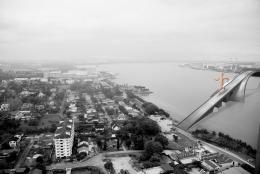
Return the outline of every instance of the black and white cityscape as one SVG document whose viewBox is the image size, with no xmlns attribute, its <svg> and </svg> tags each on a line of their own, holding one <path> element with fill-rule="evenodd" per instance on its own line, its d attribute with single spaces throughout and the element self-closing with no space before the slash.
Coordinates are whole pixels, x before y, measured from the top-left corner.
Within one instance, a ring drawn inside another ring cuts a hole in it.
<svg viewBox="0 0 260 174">
<path fill-rule="evenodd" d="M 215 1 L 195 0 L 109 0 L 0 0 L 0 174 L 260 174 L 260 12 L 260 2 L 256 0 L 221 0 Z"/>
</svg>

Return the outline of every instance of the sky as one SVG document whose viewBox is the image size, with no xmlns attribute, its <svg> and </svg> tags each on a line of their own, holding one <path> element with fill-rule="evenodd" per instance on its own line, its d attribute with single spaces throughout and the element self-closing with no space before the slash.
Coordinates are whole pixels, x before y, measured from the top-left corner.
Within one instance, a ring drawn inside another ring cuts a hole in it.
<svg viewBox="0 0 260 174">
<path fill-rule="evenodd" d="M 243 61 L 247 60 L 260 61 L 260 0 L 128 0 L 22 0 L 0 0 L 0 60 L 21 61 L 25 60 L 64 61 L 75 61 L 79 60 L 100 61 L 108 61 L 117 60 L 121 61 L 134 60 L 138 61 L 171 60 L 228 60 L 231 58 Z"/>
</svg>

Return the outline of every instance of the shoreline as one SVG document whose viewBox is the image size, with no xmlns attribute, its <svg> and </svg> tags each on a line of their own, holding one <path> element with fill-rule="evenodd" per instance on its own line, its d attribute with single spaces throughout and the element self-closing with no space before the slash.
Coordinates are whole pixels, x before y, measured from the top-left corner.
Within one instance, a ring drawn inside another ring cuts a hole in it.
<svg viewBox="0 0 260 174">
<path fill-rule="evenodd" d="M 114 82 L 121 84 L 126 83 L 136 85 L 143 85 L 155 92 L 147 97 L 146 96 L 142 97 L 147 101 L 154 103 L 167 111 L 174 120 L 180 121 L 187 116 L 210 96 L 216 89 L 217 85 L 213 78 L 217 77 L 219 74 L 212 71 L 200 71 L 187 68 L 182 68 L 175 64 L 147 65 L 146 72 L 142 73 L 144 65 L 135 64 L 137 65 L 122 65 L 122 67 L 114 66 L 110 65 L 101 67 L 99 68 L 108 72 L 119 73 Z M 256 147 L 256 134 L 253 132 L 256 125 L 255 124 L 258 119 L 258 115 L 256 116 L 256 111 L 259 111 L 255 103 L 259 103 L 257 97 L 248 97 L 248 102 L 243 105 L 239 103 L 234 104 L 231 108 L 221 110 L 224 116 L 218 117 L 213 116 L 201 123 L 204 128 L 212 128 L 212 130 L 219 131 L 229 134 L 238 139 L 248 142 L 251 146 Z M 131 69 L 135 69 L 137 73 L 140 72 L 140 77 L 138 76 L 134 78 L 131 73 L 125 70 L 126 68 Z M 234 131 L 230 130 L 230 126 L 242 131 L 242 133 L 238 133 Z M 248 129 L 238 126 L 244 121 Z M 242 115 L 252 114 L 249 120 Z M 169 82 L 168 78 L 178 80 L 174 82 Z M 194 79 L 196 83 L 192 82 L 192 75 L 196 75 Z M 251 87 L 255 82 L 257 80 L 252 79 Z M 242 112 L 238 109 L 243 107 L 245 108 Z M 232 78 L 234 74 L 228 74 L 228 76 Z M 234 116 L 226 117 L 232 113 L 234 113 Z M 232 121 L 232 120 L 237 118 L 239 122 Z M 215 120 L 219 125 L 214 124 Z M 223 123 L 225 117 L 227 120 Z M 149 76 L 152 73 L 153 77 Z M 207 82 L 207 85 L 203 84 Z M 193 91 L 192 88 L 196 88 Z"/>
<path fill-rule="evenodd" d="M 194 137 L 188 132 L 184 131 L 177 127 L 177 126 L 180 121 L 175 118 L 175 116 L 176 114 L 172 112 L 167 109 L 167 110 L 161 105 L 163 104 L 158 104 L 157 102 L 153 100 L 154 101 L 149 100 L 149 97 L 147 100 L 147 97 L 140 97 L 146 102 L 150 102 L 152 103 L 159 108 L 162 109 L 169 114 L 169 118 L 168 116 L 167 119 L 171 120 L 173 124 L 172 126 L 173 128 L 177 128 L 178 132 L 182 134 L 192 140 L 199 140 L 204 142 L 204 144 L 206 144 L 217 149 L 223 153 L 230 156 L 235 159 L 236 159 L 241 162 L 245 163 L 251 166 L 251 167 L 255 167 L 255 165 L 254 164 L 247 161 L 247 160 L 252 159 L 256 160 L 255 159 L 245 154 L 241 154 L 241 153 L 230 150 L 210 143 Z M 187 136 L 187 134 L 190 134 L 190 136 Z"/>
</svg>

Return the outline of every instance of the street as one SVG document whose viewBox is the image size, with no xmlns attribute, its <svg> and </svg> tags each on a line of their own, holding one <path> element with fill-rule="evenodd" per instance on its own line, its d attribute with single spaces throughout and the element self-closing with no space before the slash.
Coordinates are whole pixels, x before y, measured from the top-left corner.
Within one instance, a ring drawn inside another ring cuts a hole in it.
<svg viewBox="0 0 260 174">
<path fill-rule="evenodd" d="M 224 154 L 234 160 L 240 163 L 245 163 L 251 166 L 251 167 L 255 167 L 255 166 L 251 164 L 244 159 L 233 153 L 227 150 L 217 146 L 211 144 L 201 140 L 199 140 L 203 145 L 206 145 L 210 147 L 216 151 L 217 152 Z M 182 129 L 176 127 L 177 131 L 186 136 L 192 140 L 197 142 L 198 140 L 199 139 L 194 138 L 191 134 L 187 132 L 182 130 Z"/>
<path fill-rule="evenodd" d="M 20 168 L 21 164 L 25 161 L 25 159 L 27 156 L 34 143 L 34 137 L 32 137 L 30 143 L 29 144 L 20 156 L 17 162 L 16 163 L 15 167 L 13 168 L 17 169 Z"/>
</svg>

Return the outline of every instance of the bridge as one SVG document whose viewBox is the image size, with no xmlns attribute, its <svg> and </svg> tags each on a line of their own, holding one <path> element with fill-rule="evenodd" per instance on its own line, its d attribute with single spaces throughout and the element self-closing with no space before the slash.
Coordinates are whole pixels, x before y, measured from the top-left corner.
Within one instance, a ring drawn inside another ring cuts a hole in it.
<svg viewBox="0 0 260 174">
<path fill-rule="evenodd" d="M 243 102 L 244 102 L 245 98 L 245 92 L 247 84 L 248 81 L 250 77 L 260 77 L 260 72 L 250 71 L 240 73 L 231 80 L 225 84 L 222 88 L 218 90 L 207 100 L 189 115 L 183 120 L 178 124 L 178 127 L 186 131 L 187 131 L 196 125 L 213 112 L 215 108 L 219 108 L 222 107 L 222 103 L 225 103 L 230 101 Z"/>
</svg>

